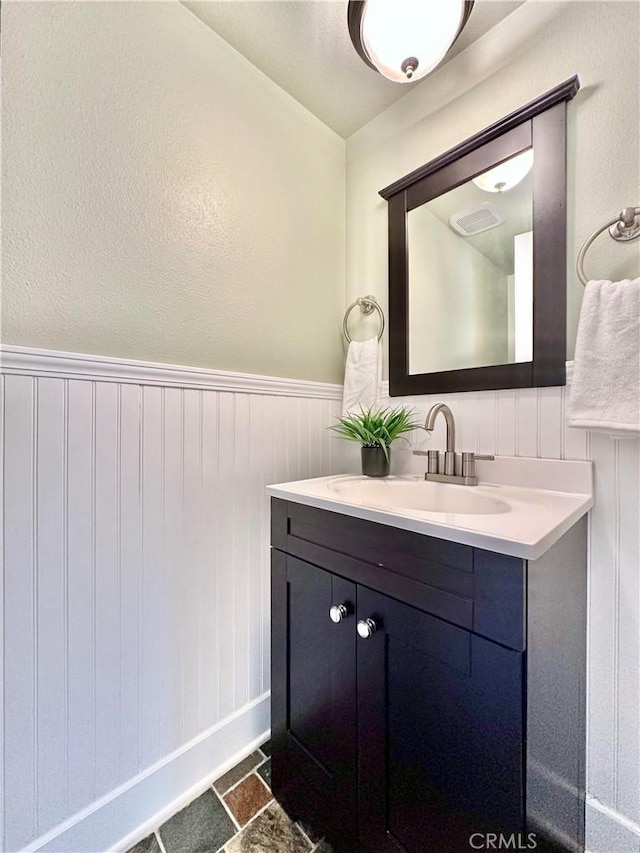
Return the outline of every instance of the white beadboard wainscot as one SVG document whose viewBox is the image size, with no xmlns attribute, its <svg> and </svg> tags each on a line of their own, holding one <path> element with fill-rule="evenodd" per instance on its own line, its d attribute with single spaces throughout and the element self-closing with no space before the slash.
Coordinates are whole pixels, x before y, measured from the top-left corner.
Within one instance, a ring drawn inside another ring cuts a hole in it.
<svg viewBox="0 0 640 853">
<path fill-rule="evenodd" d="M 382 402 L 393 405 L 406 404 L 414 406 L 421 420 L 435 402 L 445 401 L 454 413 L 457 429 L 457 448 L 480 453 L 594 461 L 595 504 L 589 517 L 589 567 L 587 755 L 587 850 L 593 853 L 640 853 L 640 439 L 567 428 L 565 415 L 568 387 L 558 387 L 419 396 L 410 398 L 388 398 L 388 383 L 383 383 Z M 425 457 L 411 457 L 399 441 L 394 447 L 396 471 L 424 471 Z M 416 446 L 444 449 L 444 421 L 441 417 L 432 440 L 419 431 L 413 437 Z M 568 363 L 569 382 L 572 368 Z M 350 469 L 355 470 L 353 456 Z"/>
<path fill-rule="evenodd" d="M 5 764 L 6 850 L 100 850 L 153 826 L 155 812 L 169 814 L 236 756 L 258 742 L 268 728 L 268 511 L 262 485 L 343 471 L 342 444 L 323 429 L 339 410 L 341 389 L 335 386 L 7 347 L 2 352 L 4 412 L 5 636 Z M 483 453 L 594 460 L 596 504 L 590 518 L 587 849 L 593 853 L 640 852 L 640 441 L 565 428 L 566 388 L 548 388 L 443 395 L 390 400 L 414 404 L 422 417 L 435 401 L 447 401 L 457 418 L 459 447 Z M 401 451 L 401 442 L 393 452 L 402 469 L 425 464 Z M 441 423 L 433 440 L 439 448 L 444 440 Z"/>
<path fill-rule="evenodd" d="M 325 430 L 340 407 L 341 386 L 13 347 L 2 347 L 4 581 L 4 850 L 95 851 L 123 847 L 151 828 L 269 734 L 269 506 L 264 484 L 341 472 L 341 442 Z"/>
</svg>

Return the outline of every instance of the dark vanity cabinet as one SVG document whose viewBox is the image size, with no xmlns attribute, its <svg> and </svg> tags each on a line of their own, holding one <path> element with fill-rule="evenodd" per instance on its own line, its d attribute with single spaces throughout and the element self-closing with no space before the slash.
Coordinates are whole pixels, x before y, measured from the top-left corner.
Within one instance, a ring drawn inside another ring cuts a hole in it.
<svg viewBox="0 0 640 853">
<path fill-rule="evenodd" d="M 324 836 L 341 853 L 441 853 L 480 849 L 488 832 L 511 837 L 525 849 L 535 831 L 537 848 L 582 849 L 584 815 L 584 696 L 586 584 L 584 519 L 534 563 L 278 499 L 272 499 L 272 773 L 274 794 L 289 812 Z"/>
</svg>

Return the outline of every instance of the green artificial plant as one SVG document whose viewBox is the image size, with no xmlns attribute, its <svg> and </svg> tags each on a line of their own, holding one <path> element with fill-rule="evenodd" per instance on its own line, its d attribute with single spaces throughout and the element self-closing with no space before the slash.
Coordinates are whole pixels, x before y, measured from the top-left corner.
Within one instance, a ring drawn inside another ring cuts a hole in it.
<svg viewBox="0 0 640 853">
<path fill-rule="evenodd" d="M 361 409 L 359 414 L 350 412 L 338 417 L 338 423 L 333 425 L 329 428 L 345 439 L 358 442 L 364 447 L 381 447 L 389 460 L 389 447 L 392 441 L 406 433 L 422 426 L 419 422 L 413 420 L 414 410 L 403 406 L 392 409 L 388 407 Z"/>
</svg>

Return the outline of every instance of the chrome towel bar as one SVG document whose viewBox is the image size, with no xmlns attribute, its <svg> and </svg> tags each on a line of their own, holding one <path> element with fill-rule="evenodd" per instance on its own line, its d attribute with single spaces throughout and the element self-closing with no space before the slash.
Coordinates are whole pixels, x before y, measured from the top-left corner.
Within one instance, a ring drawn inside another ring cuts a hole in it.
<svg viewBox="0 0 640 853">
<path fill-rule="evenodd" d="M 367 315 L 371 314 L 375 309 L 378 312 L 380 321 L 380 329 L 377 338 L 380 342 L 385 328 L 385 320 L 383 312 L 374 295 L 368 295 L 366 296 L 357 298 L 346 310 L 343 321 L 343 333 L 348 343 L 353 342 L 348 331 L 348 319 L 351 312 L 355 307 L 360 307 L 363 314 Z"/>
<path fill-rule="evenodd" d="M 581 283 L 586 286 L 588 280 L 584 271 L 584 258 L 590 246 L 601 233 L 608 229 L 611 237 L 615 240 L 621 242 L 628 242 L 640 236 L 640 207 L 627 207 L 621 211 L 619 215 L 599 228 L 586 240 L 577 257 L 576 270 Z"/>
</svg>

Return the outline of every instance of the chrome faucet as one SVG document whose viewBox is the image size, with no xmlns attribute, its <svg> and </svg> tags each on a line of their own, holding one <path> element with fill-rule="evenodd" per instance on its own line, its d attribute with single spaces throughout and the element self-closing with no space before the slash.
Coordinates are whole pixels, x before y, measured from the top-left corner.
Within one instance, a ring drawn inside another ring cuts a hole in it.
<svg viewBox="0 0 640 853">
<path fill-rule="evenodd" d="M 450 476 L 454 475 L 455 471 L 455 422 L 453 414 L 449 407 L 443 403 L 437 403 L 429 411 L 425 423 L 425 430 L 431 433 L 434 429 L 437 416 L 441 413 L 445 419 L 446 431 L 446 447 L 444 461 L 444 474 Z"/>
<path fill-rule="evenodd" d="M 424 428 L 428 433 L 434 430 L 437 416 L 441 413 L 445 419 L 446 431 L 446 448 L 444 454 L 444 464 L 440 465 L 440 454 L 437 450 L 421 451 L 413 451 L 414 455 L 428 456 L 427 471 L 424 479 L 434 481 L 465 485 L 477 485 L 478 481 L 475 471 L 475 460 L 494 460 L 494 455 L 477 455 L 472 452 L 455 453 L 455 420 L 451 410 L 445 403 L 439 403 L 432 406 L 427 415 Z"/>
<path fill-rule="evenodd" d="M 430 432 L 434 430 L 436 417 L 440 412 L 444 416 L 446 427 L 446 452 L 455 452 L 455 422 L 453 414 L 450 408 L 445 403 L 439 403 L 432 406 L 427 415 L 425 423 L 425 430 Z"/>
</svg>

